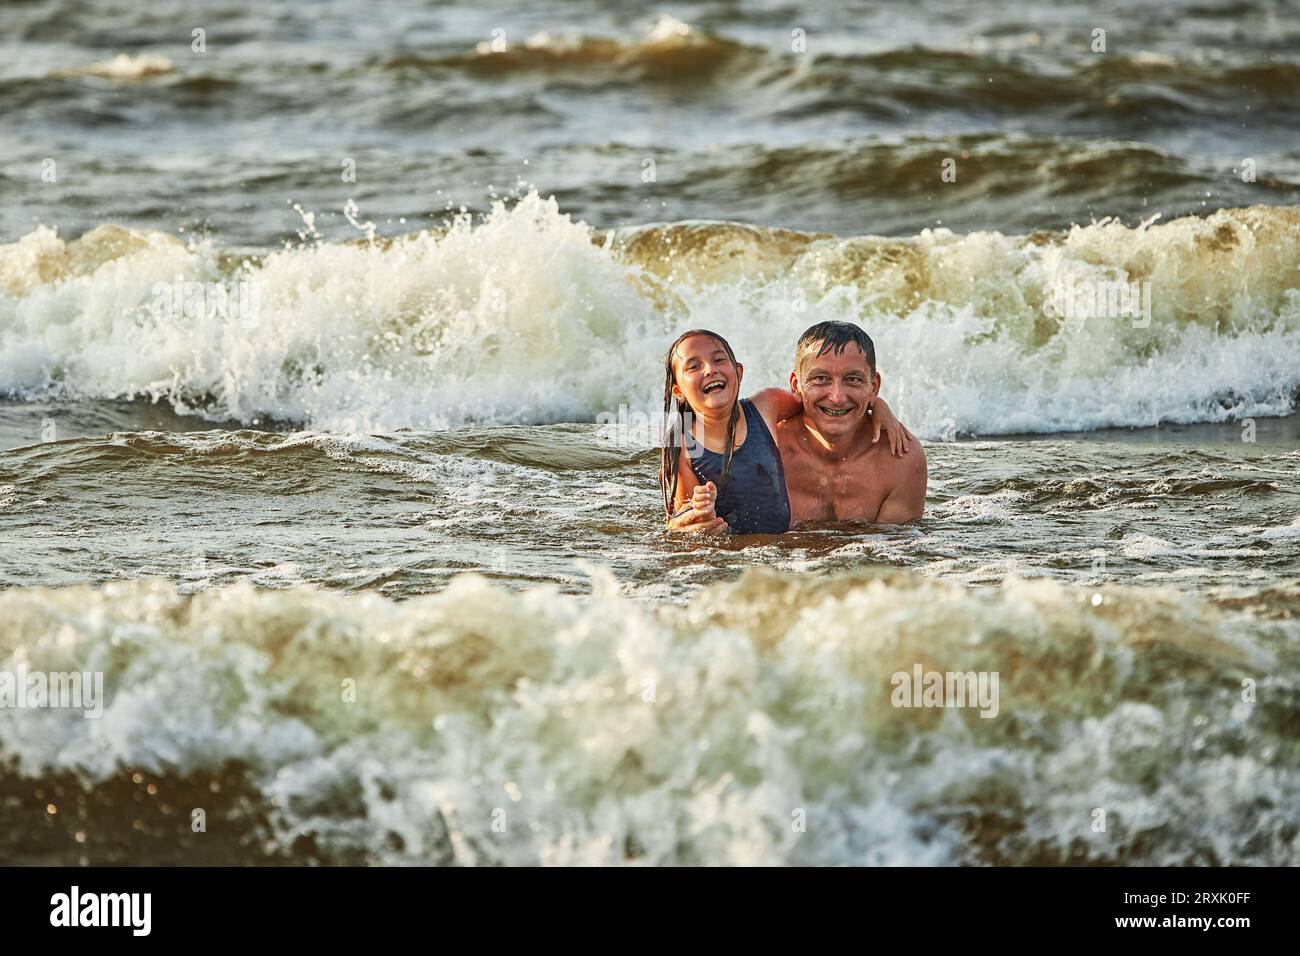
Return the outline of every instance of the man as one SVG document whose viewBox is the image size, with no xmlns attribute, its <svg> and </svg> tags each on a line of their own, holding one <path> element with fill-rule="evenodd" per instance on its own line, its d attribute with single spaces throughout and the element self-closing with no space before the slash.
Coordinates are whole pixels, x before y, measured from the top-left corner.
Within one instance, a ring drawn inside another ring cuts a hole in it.
<svg viewBox="0 0 1300 956">
<path fill-rule="evenodd" d="M 803 409 L 776 424 L 775 437 L 779 449 L 789 496 L 791 523 L 863 521 L 897 525 L 919 519 L 923 515 L 928 478 L 926 460 L 921 443 L 913 439 L 903 456 L 895 456 L 884 443 L 873 443 L 868 407 L 878 394 L 881 382 L 872 341 L 858 325 L 831 320 L 812 326 L 799 338 L 790 384 Z"/>
</svg>

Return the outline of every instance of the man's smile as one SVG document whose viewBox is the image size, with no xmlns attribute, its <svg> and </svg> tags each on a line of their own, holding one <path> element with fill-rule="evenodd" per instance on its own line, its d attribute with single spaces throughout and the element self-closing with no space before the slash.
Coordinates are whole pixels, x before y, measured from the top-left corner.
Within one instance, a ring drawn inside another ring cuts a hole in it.
<svg viewBox="0 0 1300 956">
<path fill-rule="evenodd" d="M 823 405 L 816 406 L 821 413 L 831 417 L 841 417 L 847 414 L 853 410 L 855 406 L 851 406 L 843 408 L 835 408 Z"/>
</svg>

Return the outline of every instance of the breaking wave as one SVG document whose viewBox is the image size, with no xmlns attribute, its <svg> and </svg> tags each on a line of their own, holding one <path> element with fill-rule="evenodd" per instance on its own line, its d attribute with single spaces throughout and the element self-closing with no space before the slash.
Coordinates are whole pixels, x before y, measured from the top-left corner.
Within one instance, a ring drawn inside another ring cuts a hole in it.
<svg viewBox="0 0 1300 956">
<path fill-rule="evenodd" d="M 555 201 L 530 193 L 477 219 L 464 214 L 442 229 L 391 239 L 325 242 L 307 214 L 302 243 L 250 257 L 157 233 L 106 225 L 70 241 L 45 226 L 0 249 L 0 390 L 21 397 L 151 398 L 183 412 L 251 423 L 277 418 L 333 431 L 594 420 L 624 407 L 648 412 L 660 404 L 662 349 L 675 332 L 694 326 L 712 327 L 732 339 L 751 388 L 786 382 L 795 338 L 810 323 L 831 318 L 860 321 L 876 341 L 884 395 L 922 436 L 1067 431 L 1288 414 L 1300 387 L 1300 207 L 1253 207 L 1133 226 L 1113 220 L 1028 236 L 926 229 L 911 238 L 845 237 L 718 222 L 678 222 L 604 233 L 562 213 Z M 1104 282 L 1132 288 L 1145 313 L 1061 312 L 1059 290 L 1101 288 Z"/>
<path fill-rule="evenodd" d="M 468 574 L 441 592 L 398 604 L 376 595 L 260 590 L 245 584 L 185 596 L 159 581 L 0 592 L 0 663 L 9 670 L 104 671 L 105 705 L 99 720 L 66 711 L 0 710 L 0 782 L 75 780 L 88 789 L 137 773 L 164 781 L 164 792 L 238 765 L 269 824 L 268 854 L 309 843 L 328 861 L 548 864 L 781 863 L 1297 863 L 1293 810 L 1300 793 L 1292 736 L 1298 700 L 1286 621 L 1251 623 L 1181 593 L 1108 587 L 1096 592 L 1013 578 L 986 594 L 904 572 L 807 579 L 754 570 L 735 583 L 710 586 L 687 608 L 648 609 L 621 595 L 612 575 L 595 571 L 589 599 L 541 588 L 515 593 Z M 892 707 L 892 674 L 926 670 L 1000 673 L 998 712 Z M 1259 681 L 1258 702 L 1242 700 L 1246 678 Z M 1097 807 L 1108 814 L 1105 832 L 1093 831 Z"/>
</svg>

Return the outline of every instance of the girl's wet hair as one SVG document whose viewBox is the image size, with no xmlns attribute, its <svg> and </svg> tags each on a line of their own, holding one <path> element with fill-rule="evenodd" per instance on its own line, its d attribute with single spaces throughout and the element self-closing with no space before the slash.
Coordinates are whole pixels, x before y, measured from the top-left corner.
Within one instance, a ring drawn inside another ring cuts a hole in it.
<svg viewBox="0 0 1300 956">
<path fill-rule="evenodd" d="M 673 400 L 672 389 L 675 382 L 674 350 L 686 339 L 696 336 L 708 336 L 721 344 L 734 368 L 738 364 L 729 343 L 717 333 L 702 329 L 693 329 L 681 334 L 670 346 L 665 359 L 664 426 L 659 481 L 666 514 L 671 518 L 678 485 L 678 469 L 683 445 L 688 439 L 690 425 L 685 414 L 690 410 L 687 402 Z M 739 398 L 739 384 L 737 380 L 737 394 L 733 401 L 729 415 L 722 470 L 718 483 L 718 499 L 722 497 L 728 477 L 734 450 L 735 432 L 740 413 Z"/>
</svg>

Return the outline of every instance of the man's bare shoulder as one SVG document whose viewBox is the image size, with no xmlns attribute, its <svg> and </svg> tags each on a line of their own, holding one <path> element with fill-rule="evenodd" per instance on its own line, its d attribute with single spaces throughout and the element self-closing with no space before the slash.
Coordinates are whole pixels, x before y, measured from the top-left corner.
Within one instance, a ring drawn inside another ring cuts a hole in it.
<svg viewBox="0 0 1300 956">
<path fill-rule="evenodd" d="M 881 440 L 871 446 L 861 460 L 864 466 L 870 469 L 887 494 L 899 488 L 914 485 L 918 482 L 925 482 L 928 474 L 925 451 L 920 441 L 914 438 L 910 441 L 908 450 L 900 456 L 892 452 L 886 439 L 882 436 Z"/>
<path fill-rule="evenodd" d="M 908 450 L 901 455 L 895 455 L 888 446 L 888 442 L 883 438 L 872 447 L 873 464 L 892 487 L 927 476 L 927 463 L 925 451 L 921 442 L 914 438 L 910 441 Z"/>
<path fill-rule="evenodd" d="M 890 450 L 887 439 L 883 437 L 875 446 L 878 453 L 889 463 L 888 467 L 900 474 L 907 474 L 915 472 L 919 467 L 923 471 L 926 466 L 926 456 L 924 447 L 918 439 L 912 438 L 908 444 L 908 449 L 901 455 L 896 455 Z"/>
<path fill-rule="evenodd" d="M 921 443 L 913 438 L 907 451 L 901 456 L 893 455 L 886 446 L 878 460 L 882 462 L 879 475 L 883 499 L 875 521 L 884 524 L 904 524 L 923 517 L 928 487 L 928 470 L 925 452 Z"/>
</svg>

